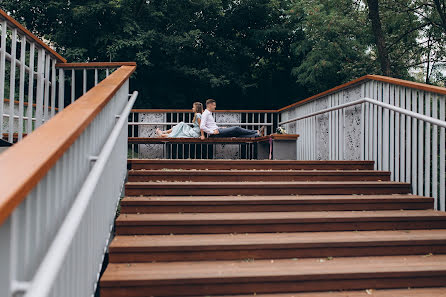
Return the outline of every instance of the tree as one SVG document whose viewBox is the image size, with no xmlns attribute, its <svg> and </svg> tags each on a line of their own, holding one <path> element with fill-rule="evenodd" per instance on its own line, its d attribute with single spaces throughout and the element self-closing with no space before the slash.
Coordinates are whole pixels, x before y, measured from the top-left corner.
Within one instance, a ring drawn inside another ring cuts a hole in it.
<svg viewBox="0 0 446 297">
<path fill-rule="evenodd" d="M 439 2 L 440 11 L 432 0 L 368 0 L 369 6 L 358 0 L 117 0 L 7 0 L 1 7 L 39 36 L 51 41 L 53 46 L 70 61 L 137 61 L 138 67 L 135 77 L 131 80 L 133 89 L 140 91 L 137 108 L 187 108 L 196 100 L 203 101 L 210 97 L 218 100 L 220 108 L 277 108 L 366 74 L 385 74 L 406 79 L 415 79 L 414 71 L 421 70 L 428 82 L 442 81 L 445 57 L 443 43 L 446 32 L 442 26 L 443 3 Z"/>
<path fill-rule="evenodd" d="M 180 1 L 166 0 L 152 1 L 130 0 L 81 0 L 23 1 L 14 0 L 4 6 L 16 18 L 34 32 L 48 40 L 70 61 L 122 61 L 135 60 L 139 65 L 133 87 L 140 91 L 139 107 L 187 107 L 194 101 L 213 97 L 220 102 L 219 106 L 230 108 L 245 108 L 252 104 L 259 108 L 274 108 L 286 104 L 301 94 L 306 94 L 305 89 L 294 81 L 290 74 L 293 63 L 290 54 L 290 45 L 294 39 L 292 32 L 285 25 L 284 11 L 287 1 L 265 0 L 228 1 L 224 0 L 192 0 Z"/>
</svg>

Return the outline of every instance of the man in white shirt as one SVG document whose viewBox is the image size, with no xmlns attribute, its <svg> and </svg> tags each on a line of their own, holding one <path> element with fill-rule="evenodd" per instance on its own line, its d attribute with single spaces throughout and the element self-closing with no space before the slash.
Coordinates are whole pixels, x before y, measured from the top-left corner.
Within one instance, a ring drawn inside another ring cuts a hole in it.
<svg viewBox="0 0 446 297">
<path fill-rule="evenodd" d="M 219 128 L 215 122 L 212 112 L 214 112 L 216 108 L 216 101 L 213 99 L 208 99 L 206 102 L 206 110 L 203 112 L 201 120 L 200 129 L 206 133 L 210 136 L 217 137 L 239 137 L 250 138 L 263 136 L 265 128 L 264 126 L 259 130 L 252 130 L 246 129 L 239 127 Z M 206 139 L 202 133 L 201 140 Z"/>
</svg>

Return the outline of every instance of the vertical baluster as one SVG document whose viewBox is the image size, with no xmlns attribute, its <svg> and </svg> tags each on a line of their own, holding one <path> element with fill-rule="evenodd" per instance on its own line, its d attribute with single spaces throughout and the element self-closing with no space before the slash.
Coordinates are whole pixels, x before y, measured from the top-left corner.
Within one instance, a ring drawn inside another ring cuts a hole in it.
<svg viewBox="0 0 446 297">
<path fill-rule="evenodd" d="M 317 138 L 316 121 L 316 116 L 312 117 L 312 136 L 313 134 L 312 141 L 312 160 L 315 160 L 316 158 L 316 150 Z M 315 103 L 312 103 L 312 112 L 314 112 L 315 108 Z"/>
<path fill-rule="evenodd" d="M 439 172 L 440 176 L 439 180 L 440 182 L 440 191 L 439 195 L 440 205 L 440 210 L 445 211 L 446 206 L 445 179 L 446 181 L 445 174 L 446 169 L 445 166 L 445 145 L 446 141 L 445 136 L 445 132 L 446 128 L 440 128 L 440 137 L 439 141 L 440 147 L 440 168 Z M 445 121 L 446 98 L 443 96 L 439 97 L 440 109 L 440 120 Z"/>
<path fill-rule="evenodd" d="M 85 67 L 83 70 L 83 93 L 84 95 L 87 91 L 87 70 Z"/>
<path fill-rule="evenodd" d="M 383 121 L 384 115 L 384 111 L 382 107 L 378 107 L 378 140 L 377 144 L 378 164 L 378 169 L 380 170 L 384 170 L 384 157 L 387 156 L 384 149 L 383 150 L 384 144 L 383 146 L 385 131 L 384 133 Z M 385 86 L 382 82 L 378 82 L 378 101 L 383 102 L 384 100 L 384 95 L 385 91 L 384 90 Z"/>
<path fill-rule="evenodd" d="M 390 152 L 394 155 L 390 158 L 394 160 L 394 162 L 391 162 L 392 167 L 391 170 L 394 171 L 394 181 L 401 181 L 400 174 L 400 161 L 401 157 L 400 150 L 400 114 L 392 111 L 391 114 L 391 126 L 394 122 L 394 127 L 391 128 L 391 133 L 393 133 L 393 137 L 390 139 L 394 139 L 394 151 Z M 394 86 L 395 91 L 394 92 L 394 99 L 393 104 L 398 107 L 400 107 L 400 96 L 399 98 L 400 87 Z"/>
<path fill-rule="evenodd" d="M 390 169 L 389 150 L 390 152 L 389 129 L 389 118 L 390 118 L 388 109 L 382 109 L 382 140 L 381 144 L 382 152 L 382 165 L 381 169 L 386 171 Z M 379 100 L 385 103 L 389 103 L 389 97 L 390 87 L 388 83 L 384 83 L 382 86 L 382 100 Z"/>
<path fill-rule="evenodd" d="M 312 149 L 311 155 L 311 159 L 314 160 L 316 159 L 316 142 L 317 134 L 315 122 L 316 120 L 316 116 L 314 116 L 309 120 L 311 120 L 312 132 L 313 137 L 311 138 L 312 140 L 312 145 L 311 149 Z M 311 112 L 314 112 L 315 110 L 315 104 L 313 101 L 311 104 Z"/>
<path fill-rule="evenodd" d="M 22 139 L 23 135 L 23 129 L 24 129 L 23 125 L 24 107 L 25 79 L 25 75 L 26 69 L 25 71 L 26 55 L 26 40 L 25 35 L 21 35 L 23 36 L 20 36 L 21 45 L 20 60 L 20 71 L 19 94 L 19 109 L 18 132 L 18 138 L 19 142 Z"/>
<path fill-rule="evenodd" d="M 309 155 L 310 137 L 309 120 L 307 117 L 305 120 L 304 118 L 305 132 L 306 137 L 305 140 L 305 160 L 309 160 Z M 304 111 L 306 115 L 308 112 L 308 104 L 307 103 L 304 107 Z"/>
<path fill-rule="evenodd" d="M 51 84 L 51 116 L 52 118 L 55 114 L 56 106 L 56 84 L 57 86 L 56 79 L 56 66 L 55 68 L 56 60 L 54 59 L 52 59 L 52 66 L 51 75 L 52 79 Z"/>
<path fill-rule="evenodd" d="M 388 154 L 389 152 L 388 159 L 388 167 L 391 173 L 391 179 L 395 181 L 395 169 L 394 165 L 395 159 L 395 125 L 394 118 L 395 120 L 394 112 L 387 109 L 386 109 L 388 113 L 388 131 L 389 147 Z M 395 86 L 393 85 L 389 85 L 388 88 L 389 88 L 388 101 L 389 104 L 394 105 L 395 103 Z"/>
<path fill-rule="evenodd" d="M 266 121 L 262 120 L 262 115 L 261 113 L 257 113 L 257 123 L 258 128 L 255 130 L 261 130 L 259 129 L 263 126 L 268 127 L 265 125 Z M 265 128 L 265 135 L 267 135 L 267 131 Z"/>
<path fill-rule="evenodd" d="M 46 54 L 45 64 L 44 77 L 44 106 L 43 104 L 44 112 L 43 121 L 46 122 L 49 118 L 49 112 L 50 106 L 49 99 L 50 95 L 49 91 L 50 83 L 50 64 L 51 58 L 49 54 Z"/>
<path fill-rule="evenodd" d="M 430 175 L 431 165 L 431 129 L 430 124 L 426 122 L 425 125 L 425 132 L 424 143 L 425 155 L 424 160 L 425 172 L 424 176 L 425 180 L 424 191 L 424 195 L 430 197 L 431 173 Z M 432 95 L 431 93 L 425 93 L 425 115 L 432 118 L 431 111 L 431 106 L 430 108 Z"/>
<path fill-rule="evenodd" d="M 379 145 L 378 141 L 379 137 L 378 132 L 380 127 L 379 126 L 379 121 L 380 117 L 378 116 L 379 110 L 378 106 L 374 105 L 373 108 L 374 119 L 373 120 L 373 159 L 375 162 L 375 170 L 377 170 L 380 166 L 379 167 L 378 150 L 378 145 Z M 379 102 L 379 98 L 378 94 L 381 89 L 380 87 L 380 83 L 376 81 L 373 81 L 373 99 L 378 100 Z"/>
<path fill-rule="evenodd" d="M 94 71 L 94 85 L 96 86 L 98 83 L 98 68 L 95 68 Z"/>
<path fill-rule="evenodd" d="M 36 119 L 35 128 L 38 128 L 41 124 L 42 126 L 43 112 L 43 105 L 44 83 L 45 59 L 45 51 L 43 48 L 39 48 L 39 53 L 37 57 L 37 83 L 36 106 Z"/>
<path fill-rule="evenodd" d="M 406 166 L 405 154 L 406 148 L 405 150 L 406 128 L 405 124 L 406 122 L 406 116 L 402 114 L 399 114 L 400 132 L 399 144 L 400 158 L 400 170 L 399 168 L 400 173 L 400 177 L 399 181 L 403 182 L 406 181 L 406 169 L 405 164 Z M 404 109 L 406 108 L 405 101 L 405 87 L 399 87 L 399 106 Z"/>
<path fill-rule="evenodd" d="M 1 27 L 0 50 L 0 137 L 3 137 L 3 121 L 4 107 L 4 103 L 5 93 L 4 95 L 5 87 L 5 83 L 6 61 L 6 45 L 7 27 L 7 23 L 4 19 L 1 23 Z"/>
<path fill-rule="evenodd" d="M 71 71 L 71 103 L 73 103 L 74 102 L 76 98 L 75 97 L 75 71 L 74 67 Z"/>
<path fill-rule="evenodd" d="M 10 80 L 10 92 L 9 97 L 10 101 L 9 108 L 9 128 L 8 141 L 12 143 L 13 142 L 14 128 L 14 112 L 15 90 L 15 86 L 16 78 L 15 80 L 16 72 L 16 56 L 17 34 L 17 28 L 13 28 L 12 31 L 11 41 L 12 39 L 11 47 Z M 4 98 L 0 98 L 2 100 Z"/>
<path fill-rule="evenodd" d="M 28 92 L 27 111 L 27 132 L 28 134 L 32 132 L 33 128 L 33 105 L 34 89 L 35 59 L 35 43 L 31 41 L 30 45 L 29 66 Z"/>
<path fill-rule="evenodd" d="M 134 126 L 135 120 L 135 113 L 133 112 L 131 113 L 132 121 L 132 126 L 130 128 L 130 137 L 135 137 L 135 124 Z M 132 159 L 136 158 L 135 157 L 135 145 L 133 142 L 131 147 L 132 153 Z M 139 124 L 139 121 L 138 122 Z"/>
<path fill-rule="evenodd" d="M 339 139 L 338 132 L 339 134 L 338 119 L 338 114 L 339 114 L 338 110 L 334 110 L 336 111 L 333 111 L 334 115 L 333 131 L 334 139 L 334 160 L 339 160 L 339 152 L 338 145 Z M 333 106 L 335 106 L 339 103 L 337 103 L 337 98 L 338 94 L 333 94 Z"/>
<path fill-rule="evenodd" d="M 363 153 L 363 157 L 362 160 L 367 160 L 368 158 L 368 144 L 369 146 L 368 140 L 368 136 L 369 124 L 368 119 L 369 105 L 367 102 L 363 104 L 362 105 L 363 112 L 361 121 L 363 122 L 363 134 L 362 139 L 363 137 L 362 143 L 363 147 L 362 149 Z M 365 82 L 363 85 L 363 90 L 362 94 L 364 98 L 368 98 L 368 87 L 369 83 Z"/>
<path fill-rule="evenodd" d="M 406 153 L 406 168 L 405 181 L 409 183 L 410 181 L 411 183 L 411 173 L 412 165 L 411 167 L 412 157 L 412 152 L 411 148 L 412 142 L 412 119 L 410 116 L 406 116 L 406 139 L 405 143 Z M 411 92 L 408 88 L 404 88 L 404 93 L 405 107 L 407 110 L 411 110 Z"/>
<path fill-rule="evenodd" d="M 414 194 L 418 193 L 417 164 L 418 155 L 417 154 L 418 150 L 417 149 L 417 136 L 418 126 L 417 119 L 413 118 L 412 119 L 412 145 L 411 143 L 412 149 L 412 181 L 411 179 L 413 191 Z M 417 112 L 417 105 L 418 95 L 416 90 L 412 90 L 411 95 L 411 105 L 412 111 Z"/>
<path fill-rule="evenodd" d="M 373 147 L 374 141 L 373 143 L 374 124 L 375 126 L 374 119 L 374 112 L 373 114 L 374 107 L 373 105 L 369 103 L 368 106 L 368 147 L 368 156 L 367 160 L 374 160 L 373 157 Z M 368 92 L 367 96 L 372 99 L 374 98 L 373 93 L 373 82 L 371 81 L 369 82 L 368 83 Z"/>
<path fill-rule="evenodd" d="M 337 135 L 338 144 L 337 149 L 338 151 L 337 160 L 342 160 L 342 147 L 343 139 L 342 120 L 342 114 L 343 110 L 339 110 L 338 108 L 337 112 L 338 116 L 336 126 L 337 124 L 338 137 Z M 341 100 L 342 93 L 338 93 L 336 97 L 337 97 L 336 105 L 340 105 L 342 101 Z"/>
<path fill-rule="evenodd" d="M 328 112 L 328 156 L 329 160 L 333 160 L 332 153 L 332 111 Z M 330 95 L 329 94 L 327 99 L 328 103 L 328 107 L 331 107 L 331 100 L 332 96 Z"/>
<path fill-rule="evenodd" d="M 360 105 L 361 110 L 360 127 L 360 135 L 361 133 L 360 140 L 360 159 L 363 160 L 365 159 L 365 143 L 366 145 L 365 139 L 366 135 L 365 112 L 366 104 L 364 103 Z M 366 97 L 365 88 L 366 87 L 363 83 L 361 86 L 361 95 L 362 97 Z"/>
<path fill-rule="evenodd" d="M 106 77 L 108 77 L 110 73 L 109 68 L 107 68 L 106 71 Z"/>
<path fill-rule="evenodd" d="M 437 125 L 432 125 L 432 196 L 435 202 L 434 203 L 435 209 L 438 209 L 438 167 L 438 129 Z M 432 117 L 438 118 L 438 95 L 434 95 L 432 98 Z"/>
<path fill-rule="evenodd" d="M 418 122 L 418 195 L 424 195 L 423 182 L 424 166 L 423 162 L 424 152 L 423 154 L 424 148 L 424 140 L 423 142 L 424 136 L 424 122 L 420 120 Z M 418 113 L 423 114 L 424 114 L 424 97 L 425 95 L 423 91 L 419 91 L 418 102 Z"/>
<path fill-rule="evenodd" d="M 64 105 L 65 79 L 65 73 L 63 68 L 60 68 L 59 71 L 59 84 L 58 103 L 58 112 L 60 112 L 64 109 Z"/>
<path fill-rule="evenodd" d="M 339 160 L 344 160 L 345 158 L 345 108 L 343 108 L 339 110 L 340 116 L 339 129 L 340 127 L 340 142 L 339 140 L 340 147 L 340 151 Z M 343 104 L 345 100 L 344 99 L 345 92 L 341 91 L 339 95 L 339 98 L 338 105 Z"/>
</svg>

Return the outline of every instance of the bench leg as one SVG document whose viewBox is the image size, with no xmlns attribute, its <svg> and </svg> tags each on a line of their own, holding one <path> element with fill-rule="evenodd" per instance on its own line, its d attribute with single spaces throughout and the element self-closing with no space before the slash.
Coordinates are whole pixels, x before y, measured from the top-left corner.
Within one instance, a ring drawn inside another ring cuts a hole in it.
<svg viewBox="0 0 446 297">
<path fill-rule="evenodd" d="M 296 141 L 294 140 L 286 141 L 288 140 L 284 140 L 276 141 L 278 140 L 274 141 L 273 142 L 273 159 L 276 160 L 296 160 L 297 158 L 297 150 Z"/>
<path fill-rule="evenodd" d="M 270 146 L 269 142 L 261 142 L 257 144 L 258 151 L 257 154 L 257 159 L 263 160 L 268 159 L 269 159 L 270 150 Z"/>
</svg>

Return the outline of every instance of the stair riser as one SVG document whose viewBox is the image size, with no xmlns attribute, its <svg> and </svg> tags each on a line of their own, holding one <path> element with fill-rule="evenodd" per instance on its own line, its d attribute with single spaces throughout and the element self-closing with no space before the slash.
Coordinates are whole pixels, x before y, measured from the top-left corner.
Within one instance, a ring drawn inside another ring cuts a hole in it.
<svg viewBox="0 0 446 297">
<path fill-rule="evenodd" d="M 258 233 L 281 232 L 311 232 L 334 231 L 356 231 L 391 230 L 442 229 L 446 229 L 446 220 L 434 220 L 432 221 L 427 220 L 423 221 L 404 222 L 406 221 L 388 222 L 385 221 L 381 222 L 339 222 L 317 223 L 308 223 L 282 224 L 278 223 L 262 224 L 255 224 L 245 225 L 241 224 L 221 225 L 212 225 L 208 224 L 198 225 L 174 225 L 170 226 L 162 225 L 140 226 L 136 225 L 116 225 L 116 233 L 119 235 L 139 235 L 162 234 L 213 234 L 236 233 Z"/>
<path fill-rule="evenodd" d="M 157 285 L 125 286 L 124 284 L 120 287 L 101 287 L 101 297 L 136 297 L 159 296 L 199 296 L 215 294 L 241 294 L 295 292 L 306 292 L 338 290 L 381 289 L 416 287 L 435 287 L 446 286 L 446 271 L 440 273 L 428 275 L 424 272 L 406 274 L 406 273 L 383 274 L 377 273 L 375 275 L 361 276 L 362 278 L 358 280 L 358 275 L 345 275 L 345 279 L 325 279 L 319 275 L 317 280 L 312 275 L 313 280 L 303 279 L 268 279 L 256 282 L 252 281 L 241 282 L 237 279 L 231 280 L 227 283 L 214 283 L 205 281 L 199 284 Z"/>
<path fill-rule="evenodd" d="M 267 170 L 271 169 L 274 170 L 373 170 L 373 164 L 326 164 L 322 163 L 308 164 L 241 164 L 234 163 L 220 164 L 215 164 L 210 161 L 206 163 L 194 164 L 193 163 L 187 164 L 176 163 L 154 164 L 134 163 L 130 165 L 131 169 L 138 170 L 142 169 L 149 170 L 172 169 L 184 169 L 188 170 L 192 169 L 203 170 L 207 169 L 210 170 L 254 170 L 252 169 L 261 170 Z"/>
<path fill-rule="evenodd" d="M 377 194 L 407 194 L 411 191 L 410 186 L 404 185 L 392 185 L 394 186 L 378 185 L 373 186 L 364 185 L 353 187 L 345 187 L 339 186 L 323 187 L 316 185 L 301 187 L 297 186 L 293 187 L 247 187 L 243 188 L 237 187 L 219 187 L 217 183 L 214 188 L 195 188 L 185 187 L 173 188 L 166 185 L 154 187 L 146 186 L 126 186 L 126 195 L 129 196 L 188 196 L 192 195 L 201 196 L 206 196 L 213 195 L 217 196 L 240 195 L 321 195 L 366 194 L 372 195 Z"/>
<path fill-rule="evenodd" d="M 430 253 L 435 254 L 446 254 L 446 244 L 434 245 L 430 242 L 423 245 L 411 245 L 410 242 L 405 245 L 359 246 L 353 247 L 348 245 L 344 246 L 330 247 L 290 248 L 286 247 L 271 249 L 259 246 L 255 249 L 248 250 L 244 249 L 222 250 L 201 250 L 197 247 L 196 251 L 185 251 L 183 248 L 175 251 L 164 251 L 160 247 L 160 251 L 134 252 L 115 252 L 110 249 L 110 263 L 152 262 L 153 261 L 161 262 L 166 261 L 200 261 L 223 260 L 271 259 L 302 258 L 348 257 L 363 256 L 381 256 L 404 255 L 425 255 Z"/>
<path fill-rule="evenodd" d="M 372 174 L 368 175 L 357 173 L 359 174 L 348 174 L 348 175 L 340 173 L 335 175 L 323 175 L 319 174 L 315 175 L 307 174 L 309 175 L 297 175 L 293 174 L 285 175 L 274 175 L 270 174 L 254 175 L 214 174 L 216 175 L 198 175 L 191 172 L 189 175 L 174 175 L 158 174 L 136 175 L 129 174 L 128 182 L 143 182 L 160 181 L 179 182 L 183 181 L 202 182 L 222 181 L 229 182 L 244 182 L 251 181 L 249 182 L 264 181 L 276 181 L 280 182 L 291 181 L 390 181 L 390 175 L 380 175 Z"/>
<path fill-rule="evenodd" d="M 279 205 L 227 205 L 209 205 L 187 206 L 133 206 L 121 205 L 121 213 L 197 213 L 227 213 L 250 212 L 270 212 L 274 211 L 281 212 L 310 211 L 337 211 L 360 210 L 398 210 L 402 209 L 409 210 L 420 210 L 433 209 L 433 203 L 409 203 L 405 204 L 399 203 L 384 203 L 380 204 L 374 203 L 370 204 L 352 203 L 347 203 L 345 204 L 318 204 L 296 205 L 289 205 L 285 204 Z"/>
</svg>

